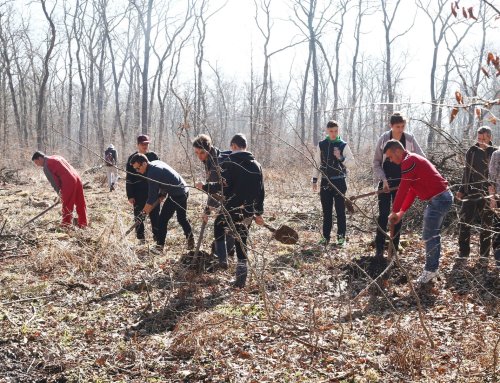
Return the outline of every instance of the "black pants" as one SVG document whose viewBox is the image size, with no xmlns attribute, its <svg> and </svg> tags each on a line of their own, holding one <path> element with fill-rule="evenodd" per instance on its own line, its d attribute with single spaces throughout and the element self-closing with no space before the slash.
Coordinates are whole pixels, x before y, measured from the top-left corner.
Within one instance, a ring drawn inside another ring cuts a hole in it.
<svg viewBox="0 0 500 383">
<path fill-rule="evenodd" d="M 459 233 L 459 252 L 460 256 L 465 257 L 469 256 L 470 252 L 470 239 L 471 227 L 474 223 L 476 217 L 479 217 L 481 222 L 480 235 L 480 257 L 489 257 L 491 246 L 491 240 L 493 236 L 491 229 L 494 212 L 489 208 L 488 201 L 480 196 L 467 196 L 472 200 L 463 202 L 460 212 Z"/>
<path fill-rule="evenodd" d="M 346 231 L 346 225 L 345 202 L 344 196 L 347 190 L 345 178 L 332 180 L 330 181 L 335 187 L 334 189 L 326 179 L 321 180 L 320 196 L 323 215 L 323 237 L 328 240 L 330 240 L 333 223 L 332 217 L 333 213 L 333 206 L 335 206 L 335 210 L 337 217 L 337 237 L 345 237 Z"/>
<path fill-rule="evenodd" d="M 225 214 L 219 214 L 216 218 L 214 225 L 214 230 L 215 240 L 224 240 L 224 236 L 227 235 L 234 238 L 234 244 L 238 261 L 239 260 L 247 260 L 247 241 L 252 220 L 253 215 L 240 209 L 230 210 L 230 217 L 236 230 L 236 234 L 224 215 Z M 226 235 L 226 228 L 229 233 Z"/>
<path fill-rule="evenodd" d="M 158 225 L 157 244 L 163 247 L 167 234 L 168 223 L 174 213 L 176 213 L 178 222 L 181 226 L 186 237 L 192 236 L 192 229 L 187 217 L 187 205 L 188 193 L 180 196 L 168 196 L 164 202 L 159 215 Z"/>
<path fill-rule="evenodd" d="M 158 205 L 156 208 L 151 211 L 149 215 L 151 223 L 153 235 L 154 239 L 157 239 L 158 229 L 158 218 L 160 209 Z M 135 197 L 134 212 L 134 217 L 138 217 L 142 210 L 143 210 L 147 200 L 147 194 L 143 195 L 139 195 Z M 145 228 L 144 223 L 139 224 L 141 225 L 136 226 L 135 230 L 137 239 L 145 239 Z"/>
<path fill-rule="evenodd" d="M 377 254 L 383 254 L 384 246 L 386 237 L 384 233 L 387 230 L 388 218 L 391 212 L 391 206 L 394 201 L 397 191 L 393 191 L 389 193 L 382 193 L 378 195 L 378 199 L 379 215 L 377 221 L 379 227 L 385 231 L 383 232 L 377 227 L 377 231 L 375 241 L 376 250 Z M 396 250 L 398 249 L 400 238 L 400 233 L 402 225 L 402 219 L 395 227 L 395 234 L 393 242 Z M 400 180 L 394 180 L 388 179 L 389 187 L 394 187 L 399 186 Z M 380 191 L 383 187 L 383 183 L 379 182 L 378 188 Z"/>
</svg>

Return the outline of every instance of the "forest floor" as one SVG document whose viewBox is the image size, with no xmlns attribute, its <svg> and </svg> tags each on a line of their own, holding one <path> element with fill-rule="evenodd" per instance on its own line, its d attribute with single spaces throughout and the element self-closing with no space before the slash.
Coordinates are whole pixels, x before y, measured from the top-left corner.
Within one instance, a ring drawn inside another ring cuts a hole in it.
<svg viewBox="0 0 500 383">
<path fill-rule="evenodd" d="M 146 245 L 139 245 L 132 234 L 125 238 L 124 233 L 132 221 L 131 207 L 126 201 L 122 178 L 115 192 L 108 193 L 103 173 L 82 175 L 84 181 L 91 181 L 85 191 L 91 226 L 84 230 L 63 230 L 59 228 L 60 208 L 55 208 L 28 226 L 24 224 L 53 202 L 55 194 L 39 169 L 32 168 L 5 176 L 0 184 L 0 382 L 417 382 L 496 382 L 500 373 L 499 286 L 492 259 L 487 267 L 472 256 L 461 268 L 455 261 L 458 249 L 454 223 L 444 229 L 440 277 L 427 287 L 411 289 L 424 264 L 424 250 L 420 236 L 421 216 L 410 213 L 405 226 L 399 265 L 373 283 L 381 267 L 372 262 L 373 219 L 376 209 L 376 197 L 359 201 L 363 210 L 348 218 L 348 242 L 344 248 L 318 246 L 321 219 L 319 197 L 311 192 L 303 173 L 266 172 L 266 220 L 274 225 L 286 223 L 300 232 L 298 245 L 279 244 L 266 229 L 252 225 L 250 247 L 252 273 L 244 290 L 230 288 L 234 275 L 234 260 L 229 270 L 197 274 L 178 261 L 187 251 L 180 226 L 172 219 L 165 254 L 154 254 L 150 231 Z M 194 190 L 189 199 L 189 215 L 197 235 L 205 196 Z M 203 247 L 208 251 L 212 236 L 210 224 Z M 365 184 L 348 192 L 350 196 L 369 187 Z M 477 254 L 477 236 L 472 253 Z"/>
</svg>

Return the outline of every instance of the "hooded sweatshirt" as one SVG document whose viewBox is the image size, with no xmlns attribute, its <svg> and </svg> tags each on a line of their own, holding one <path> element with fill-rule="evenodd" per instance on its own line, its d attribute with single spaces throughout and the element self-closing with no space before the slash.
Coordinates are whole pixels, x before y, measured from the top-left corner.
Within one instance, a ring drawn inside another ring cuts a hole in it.
<svg viewBox="0 0 500 383">
<path fill-rule="evenodd" d="M 229 212 L 235 209 L 243 208 L 247 214 L 251 214 L 262 215 L 264 210 L 264 202 L 265 192 L 261 165 L 255 159 L 252 153 L 245 151 L 238 151 L 230 153 L 224 161 L 220 163 L 222 179 L 222 184 L 219 182 L 210 182 L 203 186 L 203 190 L 212 192 L 222 191 L 224 196 L 224 205 Z"/>
</svg>

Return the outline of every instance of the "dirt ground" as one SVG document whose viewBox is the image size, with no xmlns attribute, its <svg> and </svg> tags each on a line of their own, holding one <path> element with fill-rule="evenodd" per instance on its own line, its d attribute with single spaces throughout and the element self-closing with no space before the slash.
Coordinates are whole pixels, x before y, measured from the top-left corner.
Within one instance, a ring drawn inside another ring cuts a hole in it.
<svg viewBox="0 0 500 383">
<path fill-rule="evenodd" d="M 300 232 L 298 245 L 279 244 L 265 228 L 251 226 L 251 274 L 246 289 L 233 289 L 234 259 L 228 271 L 195 273 L 179 261 L 187 250 L 182 231 L 175 220 L 170 222 L 166 250 L 162 255 L 154 254 L 150 230 L 145 246 L 138 243 L 133 235 L 123 236 L 132 221 L 132 210 L 125 197 L 123 178 L 115 192 L 108 192 L 103 171 L 82 175 L 89 184 L 85 191 L 91 227 L 84 230 L 61 230 L 59 206 L 27 226 L 28 221 L 53 203 L 55 194 L 39 169 L 28 169 L 6 175 L 0 181 L 0 382 L 432 382 L 496 382 L 500 369 L 499 286 L 492 259 L 487 267 L 474 256 L 461 266 L 456 263 L 457 241 L 453 224 L 444 229 L 440 277 L 428 287 L 413 290 L 412 280 L 423 270 L 424 250 L 419 235 L 418 216 L 408 218 L 398 265 L 374 281 L 385 265 L 375 264 L 371 258 L 376 198 L 359 201 L 362 211 L 348 218 L 348 242 L 344 248 L 317 246 L 321 221 L 319 197 L 311 192 L 305 174 L 266 171 L 266 221 L 276 226 L 286 223 Z M 200 192 L 191 191 L 188 214 L 198 235 L 204 198 Z M 210 225 L 202 248 L 209 251 L 212 234 Z M 349 196 L 367 188 L 360 180 L 360 188 L 350 188 Z M 477 240 L 475 236 L 473 254 L 477 253 Z"/>
</svg>

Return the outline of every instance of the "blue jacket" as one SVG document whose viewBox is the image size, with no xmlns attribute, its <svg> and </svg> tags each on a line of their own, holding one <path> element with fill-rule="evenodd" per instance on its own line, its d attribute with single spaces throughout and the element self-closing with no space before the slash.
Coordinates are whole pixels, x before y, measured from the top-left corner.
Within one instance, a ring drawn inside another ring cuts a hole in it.
<svg viewBox="0 0 500 383">
<path fill-rule="evenodd" d="M 175 196 L 180 196 L 188 193 L 188 188 L 186 187 L 186 183 L 180 174 L 167 164 L 159 160 L 156 160 L 149 163 L 147 169 L 145 176 L 150 179 L 148 182 L 149 189 L 147 203 L 152 204 L 157 200 L 160 194 Z"/>
</svg>

